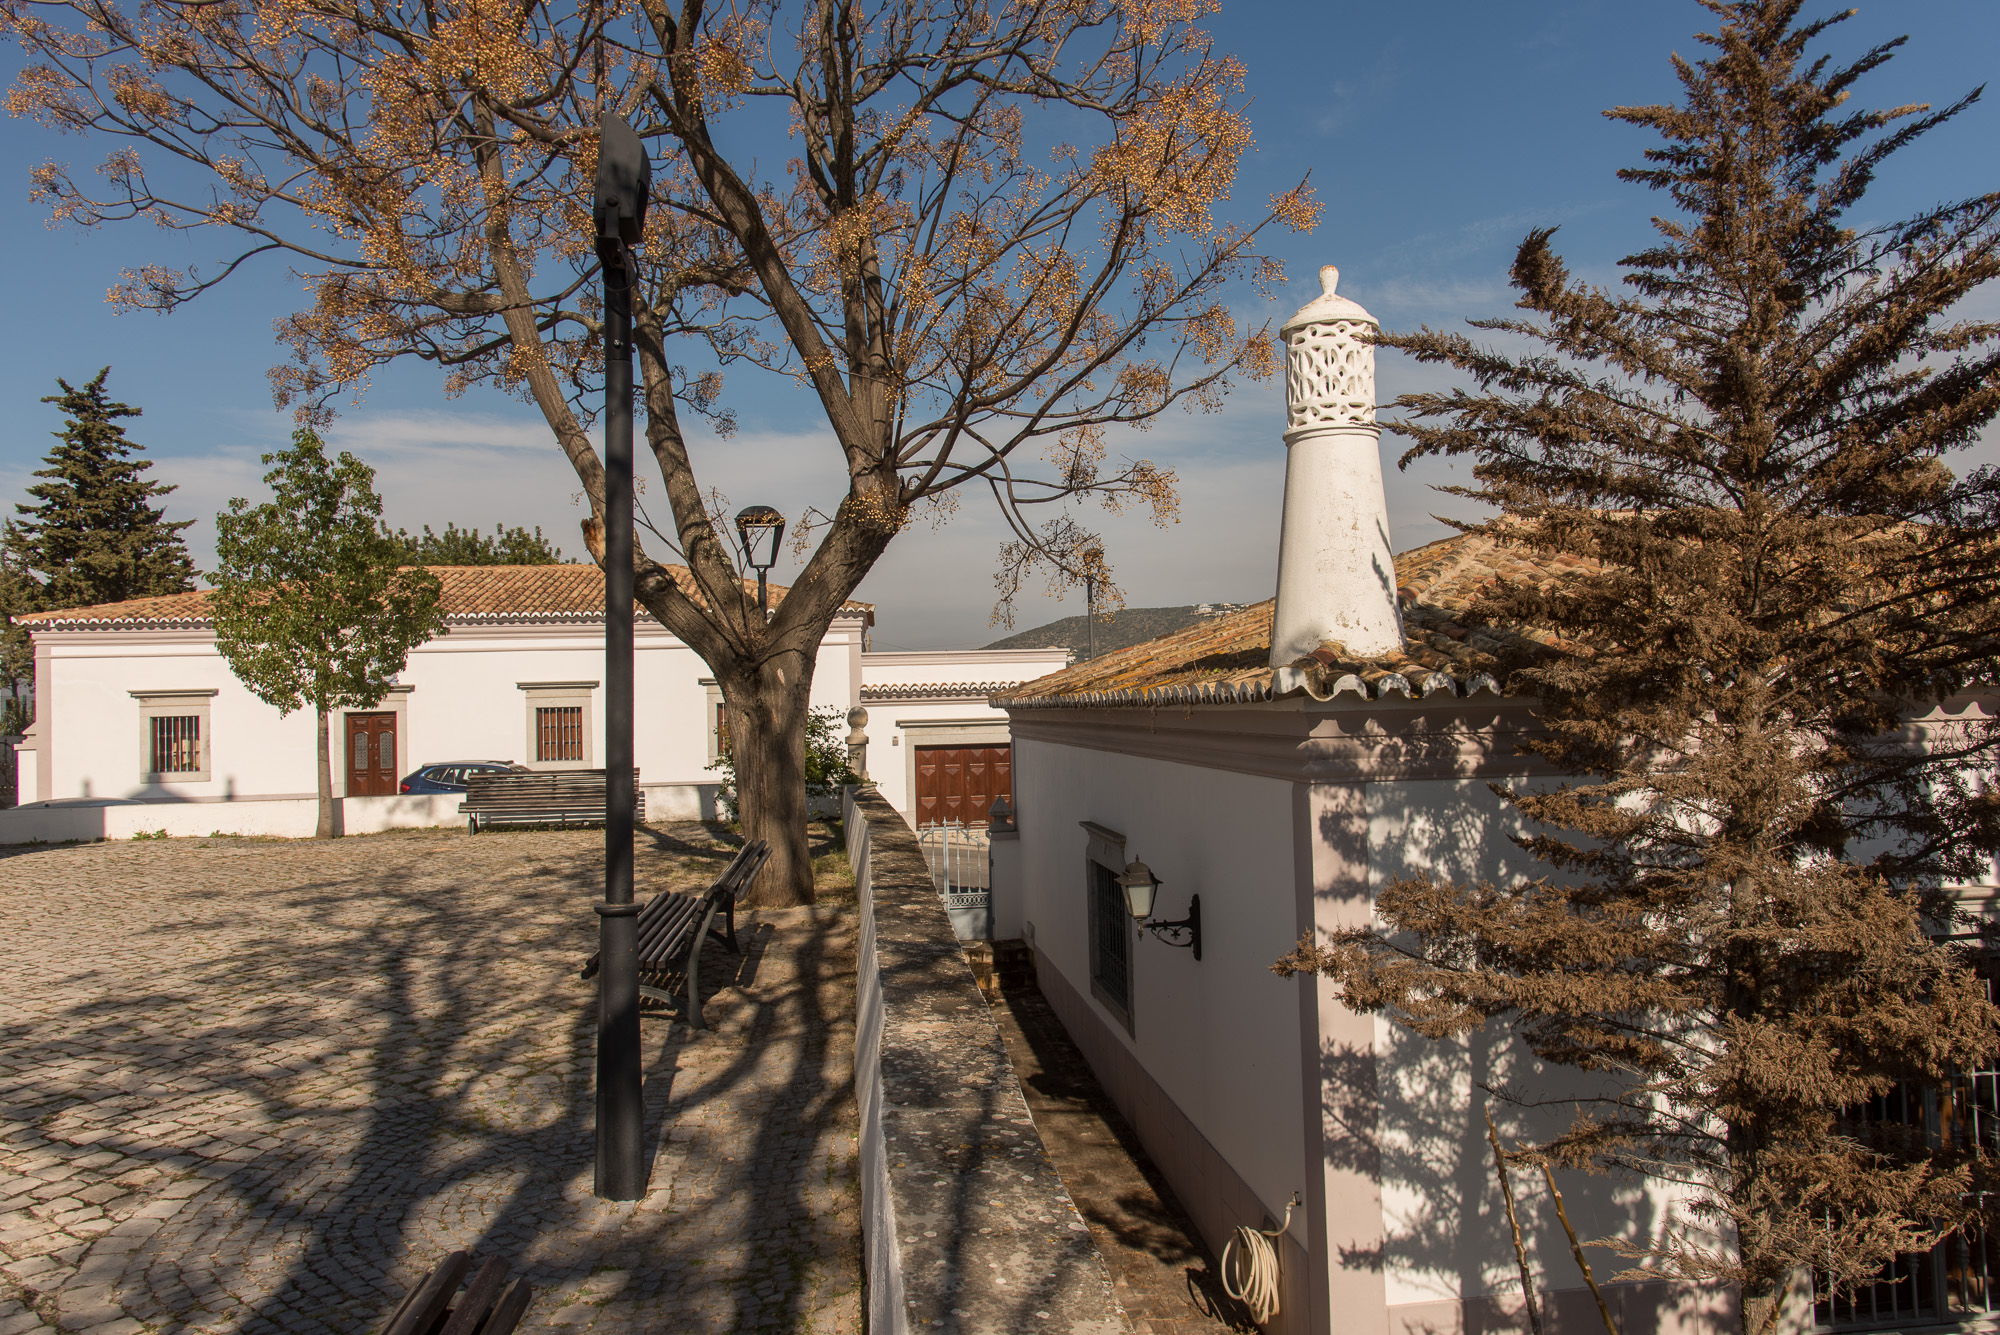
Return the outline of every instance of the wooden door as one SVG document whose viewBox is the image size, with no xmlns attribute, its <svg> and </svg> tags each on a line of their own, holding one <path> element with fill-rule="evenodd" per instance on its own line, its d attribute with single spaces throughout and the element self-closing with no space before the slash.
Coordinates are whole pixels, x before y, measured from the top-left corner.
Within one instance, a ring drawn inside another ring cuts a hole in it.
<svg viewBox="0 0 2000 1335">
<path fill-rule="evenodd" d="M 347 765 L 346 794 L 350 796 L 393 795 L 397 790 L 397 738 L 394 712 L 350 713 L 345 715 Z"/>
<path fill-rule="evenodd" d="M 988 823 L 990 807 L 997 797 L 1005 797 L 1012 803 L 1010 746 L 980 747 L 916 747 L 914 754 L 916 777 L 915 813 L 917 826 L 953 823 L 982 827 Z"/>
</svg>

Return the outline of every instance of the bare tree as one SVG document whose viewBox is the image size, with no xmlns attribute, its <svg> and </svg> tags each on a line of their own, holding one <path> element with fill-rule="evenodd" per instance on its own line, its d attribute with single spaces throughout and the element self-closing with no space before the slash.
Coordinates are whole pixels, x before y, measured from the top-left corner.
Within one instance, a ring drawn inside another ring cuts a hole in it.
<svg viewBox="0 0 2000 1335">
<path fill-rule="evenodd" d="M 244 244 L 214 272 L 139 269 L 115 294 L 129 306 L 170 311 L 267 252 L 309 280 L 314 300 L 281 326 L 292 355 L 274 385 L 309 418 L 383 362 L 417 356 L 443 368 L 448 389 L 497 384 L 536 404 L 593 506 L 584 540 L 601 561 L 602 468 L 586 434 L 599 375 L 601 329 L 588 202 L 601 111 L 631 119 L 657 162 L 634 327 L 647 436 L 668 506 L 636 564 L 639 601 L 711 666 L 724 693 L 747 830 L 775 847 L 759 898 L 773 904 L 809 900 L 803 777 L 804 721 L 816 647 L 840 607 L 918 506 L 950 507 L 965 487 L 985 488 L 1013 530 L 1001 587 L 1036 563 L 1075 575 L 1098 540 L 1075 517 L 1078 497 L 1147 505 L 1163 523 L 1177 504 L 1169 470 L 1107 457 L 1107 432 L 1145 424 L 1173 404 L 1213 410 L 1233 377 L 1274 369 L 1265 330 L 1240 330 L 1224 299 L 1233 282 L 1266 288 L 1282 275 L 1254 246 L 1265 225 L 1310 228 L 1317 211 L 1302 181 L 1243 227 L 1216 220 L 1249 139 L 1239 67 L 1194 27 L 1208 0 L 828 0 L 549 5 L 533 0 L 457 0 L 415 7 L 378 0 L 153 0 L 138 11 L 103 0 L 0 0 L 5 25 L 31 52 L 10 96 L 13 111 L 118 141 L 96 180 L 51 164 L 34 181 L 57 218 L 92 226 L 127 219 L 232 232 Z M 688 454 L 692 418 L 729 428 L 721 372 L 735 363 L 805 386 L 818 399 L 841 453 L 847 487 L 799 521 L 811 555 L 767 625 L 759 617 Z M 659 562 L 671 557 L 692 572 L 686 592 Z"/>
</svg>

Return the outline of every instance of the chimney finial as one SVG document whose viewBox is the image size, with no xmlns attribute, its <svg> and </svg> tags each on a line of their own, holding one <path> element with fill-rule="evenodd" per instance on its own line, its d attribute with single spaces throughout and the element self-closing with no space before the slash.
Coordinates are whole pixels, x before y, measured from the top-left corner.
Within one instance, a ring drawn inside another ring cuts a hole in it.
<svg viewBox="0 0 2000 1335">
<path fill-rule="evenodd" d="M 1379 428 L 1375 416 L 1374 338 L 1380 325 L 1361 305 L 1336 293 L 1339 269 L 1329 264 L 1320 268 L 1321 294 L 1284 323 L 1280 332 L 1286 343 L 1287 467 L 1271 665 L 1287 666 L 1333 640 L 1354 656 L 1369 657 L 1401 646 L 1403 640 L 1379 454 Z"/>
</svg>

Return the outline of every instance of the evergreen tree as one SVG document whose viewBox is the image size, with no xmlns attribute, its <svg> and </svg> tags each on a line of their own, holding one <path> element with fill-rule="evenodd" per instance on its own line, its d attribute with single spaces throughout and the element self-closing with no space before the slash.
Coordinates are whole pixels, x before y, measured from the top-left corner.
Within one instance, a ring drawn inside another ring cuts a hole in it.
<svg viewBox="0 0 2000 1335">
<path fill-rule="evenodd" d="M 15 616 L 37 609 L 39 589 L 21 562 L 14 523 L 8 520 L 0 531 L 0 690 L 6 693 L 0 701 L 0 733 L 21 733 L 32 721 L 31 694 L 34 671 L 32 642 L 25 627 L 14 623 Z"/>
<path fill-rule="evenodd" d="M 2000 326 L 1955 309 L 2000 272 L 2000 194 L 1941 204 L 1901 223 L 1854 220 L 1883 160 L 1967 107 L 1853 110 L 1848 94 L 1900 41 L 1839 66 L 1807 49 L 1844 17 L 1802 21 L 1800 0 L 1703 0 L 1720 22 L 1699 63 L 1677 59 L 1681 103 L 1610 111 L 1662 141 L 1621 176 L 1671 199 L 1652 245 L 1625 259 L 1622 294 L 1573 280 L 1542 229 L 1528 234 L 1511 269 L 1522 316 L 1474 324 L 1505 338 L 1498 348 L 1428 328 L 1382 342 L 1470 377 L 1470 388 L 1403 396 L 1410 455 L 1468 455 L 1476 483 L 1457 491 L 1502 509 L 1494 522 L 1462 525 L 1572 571 L 1548 584 L 1494 583 L 1471 616 L 1552 627 L 1559 644 L 1515 673 L 1548 727 L 1528 748 L 1574 779 L 1507 792 L 1552 876 L 1515 887 L 1407 880 L 1380 891 L 1377 927 L 1310 942 L 1279 967 L 1330 973 L 1349 1003 L 1441 1040 L 1505 1022 L 1542 1061 L 1595 1072 L 1604 1092 L 1538 1153 L 1558 1163 L 1636 1171 L 1691 1193 L 1693 1216 L 1628 1249 L 1659 1275 L 1740 1286 L 1745 1332 L 1770 1331 L 1801 1275 L 1825 1291 L 1867 1283 L 1892 1256 L 1934 1246 L 1989 1196 L 1994 1161 L 1968 1136 L 1962 1071 L 1991 1063 L 1997 1018 L 1961 941 L 1967 920 L 1948 888 L 1985 880 L 2000 831 L 1983 779 L 1995 767 L 1996 730 L 1965 698 L 2000 678 L 2000 477 L 1946 466 L 2000 411 Z M 1905 1128 L 1865 1122 L 1855 1111 L 1902 1081 L 1936 1091 L 1944 1120 Z"/>
<path fill-rule="evenodd" d="M 562 553 L 545 538 L 538 525 L 532 532 L 524 527 L 509 528 L 497 522 L 491 537 L 475 529 L 461 530 L 451 523 L 441 535 L 425 525 L 420 537 L 400 529 L 395 536 L 407 553 L 406 560 L 411 564 L 447 566 L 514 565 L 541 565 L 562 563 Z"/>
<path fill-rule="evenodd" d="M 373 489 L 373 470 L 347 451 L 330 460 L 314 432 L 300 430 L 291 448 L 262 460 L 278 466 L 265 476 L 273 500 L 254 506 L 238 497 L 216 518 L 218 567 L 212 601 L 217 648 L 249 691 L 286 714 L 310 707 L 317 723 L 318 839 L 338 835 L 332 799 L 329 723 L 333 709 L 372 707 L 381 701 L 413 648 L 444 632 L 440 581 L 428 571 L 403 568 L 405 553 L 397 537 L 380 524 L 381 501 Z"/>
<path fill-rule="evenodd" d="M 194 570 L 181 534 L 193 521 L 168 521 L 155 503 L 175 489 L 145 477 L 151 461 L 133 457 L 143 447 L 127 439 L 119 419 L 140 416 L 142 410 L 108 399 L 105 390 L 109 367 L 79 389 L 58 378 L 61 394 L 41 399 L 58 406 L 67 418 L 57 445 L 34 476 L 48 480 L 27 490 L 37 504 L 15 506 L 22 518 L 9 535 L 10 549 L 35 579 L 37 608 L 44 610 L 85 606 L 190 590 L 194 585 Z"/>
</svg>

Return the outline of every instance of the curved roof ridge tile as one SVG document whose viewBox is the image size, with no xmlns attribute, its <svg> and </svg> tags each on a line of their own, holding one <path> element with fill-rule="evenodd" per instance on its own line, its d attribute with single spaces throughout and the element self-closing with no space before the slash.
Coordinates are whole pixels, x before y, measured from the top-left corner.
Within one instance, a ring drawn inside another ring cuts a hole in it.
<svg viewBox="0 0 2000 1335">
<path fill-rule="evenodd" d="M 1506 696 L 1509 664 L 1571 651 L 1548 627 L 1472 622 L 1466 614 L 1484 587 L 1501 578 L 1545 587 L 1583 565 L 1582 561 L 1544 558 L 1483 533 L 1458 533 L 1396 556 L 1397 594 L 1404 621 L 1405 643 L 1385 653 L 1362 658 L 1331 640 L 1308 657 L 1278 668 L 1269 667 L 1273 599 L 1144 643 L 1107 654 L 991 697 L 996 706 L 1026 709 L 1071 706 L 1134 706 L 1161 702 L 1238 703 L 1302 694 L 1322 703 L 1351 694 L 1365 701 L 1445 695 L 1464 698 L 1483 691 Z"/>
</svg>

